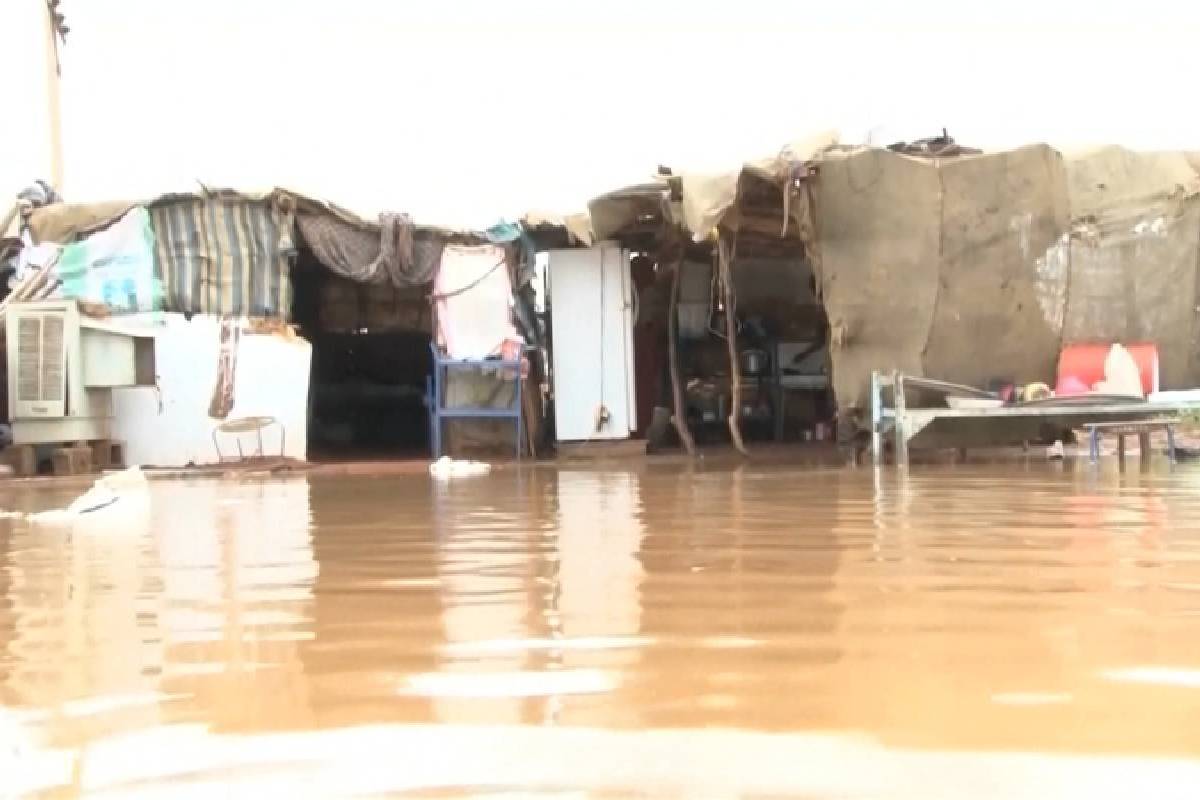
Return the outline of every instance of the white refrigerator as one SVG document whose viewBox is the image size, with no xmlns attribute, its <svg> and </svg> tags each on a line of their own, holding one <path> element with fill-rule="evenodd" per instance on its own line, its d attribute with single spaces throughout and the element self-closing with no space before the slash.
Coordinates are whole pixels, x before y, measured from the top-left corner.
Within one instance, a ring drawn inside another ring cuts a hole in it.
<svg viewBox="0 0 1200 800">
<path fill-rule="evenodd" d="M 627 439 L 637 427 L 633 342 L 634 292 L 631 280 L 629 253 L 616 245 L 601 244 L 588 248 L 549 251 L 546 265 L 552 327 L 552 361 L 556 435 L 560 442 Z"/>
</svg>

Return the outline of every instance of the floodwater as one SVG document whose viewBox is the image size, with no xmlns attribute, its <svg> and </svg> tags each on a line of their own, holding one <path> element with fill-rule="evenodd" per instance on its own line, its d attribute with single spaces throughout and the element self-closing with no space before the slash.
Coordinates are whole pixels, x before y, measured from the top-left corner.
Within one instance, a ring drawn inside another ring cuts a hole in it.
<svg viewBox="0 0 1200 800">
<path fill-rule="evenodd" d="M 0 522 L 0 796 L 185 797 L 360 797 L 364 796 L 954 798 L 1195 798 L 1200 781 L 1200 471 L 1104 472 L 1068 465 L 806 471 L 778 466 L 704 470 L 654 465 L 632 472 L 511 470 L 439 484 L 426 477 L 154 482 L 148 509 L 67 531 Z M 65 503 L 63 490 L 0 491 L 0 506 L 31 510 Z"/>
</svg>

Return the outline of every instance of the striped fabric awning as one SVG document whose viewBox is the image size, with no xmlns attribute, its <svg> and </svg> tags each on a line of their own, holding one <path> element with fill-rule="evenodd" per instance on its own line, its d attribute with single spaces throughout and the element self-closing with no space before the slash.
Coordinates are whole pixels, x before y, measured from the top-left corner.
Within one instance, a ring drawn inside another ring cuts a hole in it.
<svg viewBox="0 0 1200 800">
<path fill-rule="evenodd" d="M 295 254 L 293 206 L 276 196 L 256 201 L 237 194 L 213 193 L 202 197 L 190 196 L 166 197 L 149 206 L 155 237 L 158 268 L 164 292 L 167 311 L 288 319 L 291 309 L 290 266 Z"/>
</svg>

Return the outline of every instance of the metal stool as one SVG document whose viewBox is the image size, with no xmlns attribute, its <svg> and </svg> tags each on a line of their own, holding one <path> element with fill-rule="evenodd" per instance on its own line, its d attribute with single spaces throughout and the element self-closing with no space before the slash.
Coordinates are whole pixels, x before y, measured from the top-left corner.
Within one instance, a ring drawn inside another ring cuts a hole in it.
<svg viewBox="0 0 1200 800">
<path fill-rule="evenodd" d="M 263 430 L 272 425 L 278 425 L 280 434 L 280 443 L 279 458 L 283 458 L 286 451 L 286 431 L 282 423 L 272 416 L 251 416 L 226 421 L 213 429 L 212 438 L 219 462 L 227 461 L 219 445 L 218 434 L 228 434 L 236 436 L 235 440 L 238 452 L 238 460 L 243 460 L 247 458 L 242 448 L 241 435 L 251 433 L 255 434 L 257 439 L 257 450 L 250 457 L 265 457 L 263 441 Z"/>
</svg>

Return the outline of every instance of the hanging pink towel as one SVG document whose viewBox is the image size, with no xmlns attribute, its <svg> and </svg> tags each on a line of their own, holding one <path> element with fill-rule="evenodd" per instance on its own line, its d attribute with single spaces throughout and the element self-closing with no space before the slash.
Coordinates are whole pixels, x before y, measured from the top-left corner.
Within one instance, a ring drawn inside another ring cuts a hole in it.
<svg viewBox="0 0 1200 800">
<path fill-rule="evenodd" d="M 454 359 L 479 359 L 499 354 L 507 339 L 520 339 L 511 321 L 511 286 L 503 249 L 492 245 L 474 246 L 446 245 L 434 286 L 434 294 L 437 305 L 438 341 L 446 355 Z"/>
</svg>

